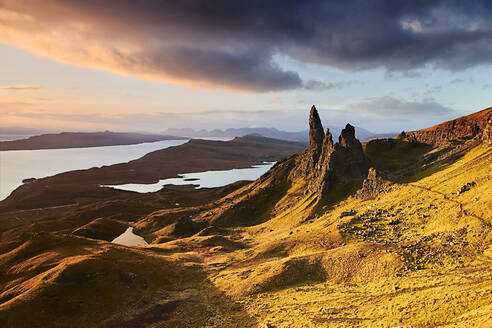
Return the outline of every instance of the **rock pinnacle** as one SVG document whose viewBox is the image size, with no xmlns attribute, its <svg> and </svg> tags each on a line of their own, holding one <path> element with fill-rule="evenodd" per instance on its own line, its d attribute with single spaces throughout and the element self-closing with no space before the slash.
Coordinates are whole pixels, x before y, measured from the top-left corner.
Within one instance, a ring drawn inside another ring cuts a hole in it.
<svg viewBox="0 0 492 328">
<path fill-rule="evenodd" d="M 322 124 L 317 110 L 315 106 L 313 105 L 310 112 L 309 123 L 310 128 L 309 135 L 309 146 L 312 147 L 317 147 L 322 145 L 325 136 Z"/>
</svg>

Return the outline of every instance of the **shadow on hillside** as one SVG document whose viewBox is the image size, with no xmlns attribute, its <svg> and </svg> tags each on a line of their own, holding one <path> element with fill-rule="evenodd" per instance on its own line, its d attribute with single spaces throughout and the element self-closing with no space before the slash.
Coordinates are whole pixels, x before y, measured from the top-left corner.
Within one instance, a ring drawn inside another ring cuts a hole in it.
<svg viewBox="0 0 492 328">
<path fill-rule="evenodd" d="M 438 163 L 418 172 L 411 176 L 403 179 L 397 182 L 405 183 L 409 183 L 416 182 L 443 170 L 447 168 L 454 163 L 457 159 L 454 159 L 454 160 Z"/>
<path fill-rule="evenodd" d="M 133 327 L 147 327 L 153 325 L 176 328 L 209 326 L 216 327 L 232 327 L 242 322 L 246 326 L 255 326 L 256 320 L 248 315 L 245 309 L 209 282 L 207 272 L 198 264 L 199 260 L 185 257 L 172 259 L 160 256 L 148 249 L 128 247 L 62 234 L 40 233 L 26 240 L 24 244 L 6 254 L 0 255 L 1 288 L 5 291 L 1 294 L 0 319 L 4 327 Z M 16 270 L 6 270 L 13 266 Z"/>
<path fill-rule="evenodd" d="M 109 328 L 142 328 L 157 324 L 159 327 L 180 328 L 205 327 L 251 327 L 259 325 L 257 320 L 249 315 L 241 304 L 235 301 L 217 288 L 208 280 L 205 280 L 197 289 L 198 293 L 190 293 L 187 298 L 165 301 L 161 300 L 158 304 L 152 306 L 131 318 L 126 320 L 115 320 L 111 324 L 103 326 Z"/>
<path fill-rule="evenodd" d="M 366 154 L 377 171 L 383 174 L 384 178 L 392 182 L 401 183 L 406 183 L 415 182 L 447 168 L 462 156 L 462 152 L 453 154 L 454 147 L 450 146 L 437 150 L 430 145 L 421 143 L 409 142 L 402 139 L 377 139 L 369 142 L 365 145 Z"/>
<path fill-rule="evenodd" d="M 363 179 L 355 179 L 349 182 L 341 184 L 341 183 L 336 184 L 333 189 L 323 194 L 323 196 L 313 210 L 310 218 L 320 215 L 332 209 L 337 204 L 341 202 L 351 196 L 355 194 L 357 190 L 361 188 L 362 186 Z"/>
<path fill-rule="evenodd" d="M 214 225 L 219 226 L 251 226 L 263 223 L 271 218 L 271 213 L 274 208 L 276 203 L 285 196 L 292 185 L 292 181 L 288 180 L 266 188 L 251 197 L 228 209 L 223 213 L 219 219 L 214 222 Z M 252 218 L 257 218 L 253 220 Z"/>
<path fill-rule="evenodd" d="M 417 164 L 424 156 L 427 153 L 433 148 L 428 145 L 408 142 L 400 139 L 377 139 L 369 142 L 365 145 L 365 152 L 374 167 L 379 171 L 384 171 L 395 172 L 407 169 Z"/>
<path fill-rule="evenodd" d="M 171 264 L 184 272 L 192 270 L 192 274 L 176 274 L 173 279 L 177 281 L 175 285 L 162 286 L 152 298 L 153 302 L 139 311 L 130 316 L 124 312 L 119 313 L 114 319 L 106 322 L 102 327 L 113 328 L 142 328 L 152 326 L 175 328 L 202 327 L 206 326 L 213 327 L 249 327 L 258 325 L 257 320 L 249 315 L 243 305 L 235 301 L 211 282 L 205 269 L 193 263 L 175 263 Z"/>
</svg>

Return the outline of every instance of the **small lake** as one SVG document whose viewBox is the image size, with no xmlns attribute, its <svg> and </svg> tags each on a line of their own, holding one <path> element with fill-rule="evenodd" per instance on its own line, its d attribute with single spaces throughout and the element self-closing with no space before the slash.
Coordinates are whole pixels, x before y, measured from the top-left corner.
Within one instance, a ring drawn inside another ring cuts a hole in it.
<svg viewBox="0 0 492 328">
<path fill-rule="evenodd" d="M 216 170 L 194 173 L 179 174 L 177 178 L 173 178 L 163 179 L 154 184 L 133 184 L 111 185 L 102 185 L 102 187 L 109 187 L 121 190 L 130 191 L 141 193 L 154 192 L 159 191 L 163 186 L 168 184 L 177 185 L 194 185 L 198 188 L 210 188 L 223 186 L 242 180 L 246 180 L 251 181 L 255 180 L 268 171 L 276 162 L 269 162 L 261 165 L 257 165 L 247 168 L 224 170 Z"/>
<path fill-rule="evenodd" d="M 167 140 L 163 141 L 130 145 L 61 149 L 0 151 L 0 200 L 4 199 L 14 190 L 22 184 L 22 180 L 30 177 L 39 178 L 50 176 L 71 170 L 86 169 L 125 162 L 139 158 L 148 153 L 157 150 L 180 145 L 187 142 L 189 140 Z"/>
<path fill-rule="evenodd" d="M 125 232 L 113 240 L 112 242 L 118 244 L 129 246 L 148 245 L 148 244 L 144 239 L 144 238 L 133 233 L 133 227 L 129 227 Z"/>
</svg>

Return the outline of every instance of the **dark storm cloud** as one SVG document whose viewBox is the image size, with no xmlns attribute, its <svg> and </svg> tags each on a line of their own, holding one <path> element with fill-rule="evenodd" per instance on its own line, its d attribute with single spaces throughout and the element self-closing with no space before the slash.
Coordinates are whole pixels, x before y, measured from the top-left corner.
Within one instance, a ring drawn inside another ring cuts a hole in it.
<svg viewBox="0 0 492 328">
<path fill-rule="evenodd" d="M 39 1 L 17 0 L 0 0 L 0 27 L 4 28 L 0 37 L 7 41 L 61 61 L 105 69 L 124 74 L 193 85 L 252 91 L 270 91 L 309 87 L 319 88 L 321 84 L 303 82 L 297 73 L 275 63 L 275 54 L 285 55 L 302 62 L 354 70 L 383 67 L 390 72 L 399 71 L 411 75 L 418 74 L 415 70 L 428 65 L 450 70 L 459 70 L 492 62 L 492 1 L 423 0 L 394 1 L 390 0 L 300 1 L 259 1 L 202 0 L 184 1 L 87 0 L 83 1 L 51 0 Z M 331 82 L 320 82 L 329 87 Z"/>
<path fill-rule="evenodd" d="M 233 87 L 241 88 L 245 88 L 252 91 L 262 91 L 266 90 L 271 91 L 293 89 L 298 88 L 302 82 L 297 72 L 281 70 L 271 59 L 266 56 L 259 56 L 254 53 L 239 53 L 188 48 L 175 48 L 156 52 L 150 56 L 150 65 L 163 72 L 175 76 L 186 76 L 197 81 L 211 79 L 217 84 L 225 86 L 229 85 Z"/>
</svg>

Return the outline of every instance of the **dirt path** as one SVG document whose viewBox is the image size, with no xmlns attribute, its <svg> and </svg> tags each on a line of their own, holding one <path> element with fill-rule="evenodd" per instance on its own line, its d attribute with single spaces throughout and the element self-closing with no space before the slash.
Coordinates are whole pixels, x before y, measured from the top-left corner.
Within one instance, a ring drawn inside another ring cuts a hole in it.
<svg viewBox="0 0 492 328">
<path fill-rule="evenodd" d="M 486 226 L 490 228 L 492 225 L 484 219 L 481 217 L 472 213 L 465 209 L 464 208 L 464 204 L 454 199 L 449 198 L 449 196 L 439 191 L 434 190 L 430 188 L 415 184 L 411 183 L 410 182 L 409 186 L 420 189 L 424 190 L 437 194 L 441 195 L 444 199 L 450 202 L 457 204 L 460 210 L 460 215 L 465 215 L 473 217 L 479 220 Z"/>
</svg>

